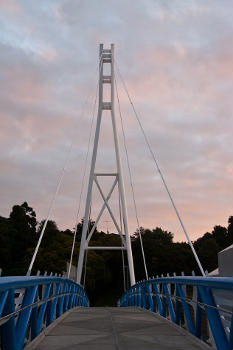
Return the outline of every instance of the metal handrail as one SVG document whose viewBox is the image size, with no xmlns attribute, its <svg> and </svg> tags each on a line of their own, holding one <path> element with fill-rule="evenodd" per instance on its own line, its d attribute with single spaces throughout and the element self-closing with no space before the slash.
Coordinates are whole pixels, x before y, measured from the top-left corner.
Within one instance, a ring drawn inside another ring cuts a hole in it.
<svg viewBox="0 0 233 350">
<path fill-rule="evenodd" d="M 2 277 L 0 280 L 0 324 L 1 350 L 21 350 L 26 341 L 30 342 L 38 335 L 44 327 L 49 325 L 57 318 L 70 309 L 79 306 L 89 306 L 88 299 L 84 290 L 80 285 L 69 279 L 60 277 L 54 277 L 26 276 L 20 277 Z M 25 290 L 21 293 L 22 297 L 22 301 L 17 310 L 16 307 L 17 295 L 20 289 Z M 27 338 L 29 333 L 29 338 Z"/>
<path fill-rule="evenodd" d="M 206 304 L 201 302 L 196 301 L 196 300 L 185 297 L 183 297 L 177 296 L 173 294 L 155 293 L 145 293 L 145 295 L 149 295 L 156 296 L 156 295 L 164 297 L 169 297 L 172 299 L 187 301 L 189 303 L 193 303 L 202 307 L 206 307 L 218 310 L 229 314 L 233 315 L 233 312 L 229 310 L 223 308 L 219 306 L 215 306 Z M 135 295 L 139 296 L 141 294 L 136 292 L 137 293 L 133 293 L 130 295 Z M 1 318 L 0 320 L 1 322 Z"/>
<path fill-rule="evenodd" d="M 171 284 L 177 284 L 195 286 L 199 285 L 217 289 L 224 289 L 233 290 L 233 277 L 211 277 L 189 276 L 177 276 L 175 277 L 164 277 L 154 278 L 147 280 L 151 283 L 161 283 L 163 282 Z M 130 288 L 133 288 L 144 284 L 148 281 L 144 280 L 137 283 Z"/>
<path fill-rule="evenodd" d="M 47 302 L 63 296 L 69 295 L 73 294 L 71 292 L 67 292 L 65 293 L 61 293 L 57 295 L 55 295 L 51 297 L 46 298 L 33 303 L 22 308 L 18 309 L 14 312 L 2 317 L 0 317 L 0 327 L 4 322 L 1 321 L 7 320 L 25 310 L 29 308 L 33 308 L 37 306 L 39 306 Z M 78 293 L 73 293 L 79 296 L 82 296 Z"/>
<path fill-rule="evenodd" d="M 225 308 L 224 304 L 230 300 L 231 308 L 233 305 L 233 278 L 226 277 L 222 278 L 216 277 L 193 277 L 181 276 L 179 277 L 167 277 L 155 278 L 137 283 L 127 290 L 122 297 L 120 301 L 120 306 L 139 306 L 157 313 L 182 327 L 186 327 L 189 332 L 201 339 L 207 341 L 220 350 L 228 350 L 233 349 L 233 311 Z M 209 330 L 209 338 L 207 339 L 205 335 L 202 321 L 204 313 L 206 316 L 207 330 Z M 196 288 L 197 293 L 193 294 L 192 300 L 187 294 L 186 286 Z M 231 291 L 232 300 L 228 298 Z M 192 312 L 189 306 L 192 304 Z M 227 316 L 223 317 L 224 312 Z M 171 285 L 174 290 L 171 291 Z"/>
<path fill-rule="evenodd" d="M 41 284 L 45 285 L 51 283 L 52 279 L 53 283 L 60 282 L 65 283 L 63 282 L 68 282 L 69 284 L 78 285 L 77 283 L 72 280 L 63 277 L 51 276 L 8 276 L 6 277 L 1 277 L 0 282 L 0 292 L 7 290 L 11 288 L 17 289 L 21 289 L 35 285 Z"/>
</svg>

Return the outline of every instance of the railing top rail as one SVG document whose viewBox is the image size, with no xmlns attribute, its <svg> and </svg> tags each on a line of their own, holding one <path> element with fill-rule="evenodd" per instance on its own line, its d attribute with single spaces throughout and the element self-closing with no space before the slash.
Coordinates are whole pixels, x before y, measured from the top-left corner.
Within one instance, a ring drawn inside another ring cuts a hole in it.
<svg viewBox="0 0 233 350">
<path fill-rule="evenodd" d="M 137 287 L 146 283 L 172 283 L 177 284 L 196 285 L 203 286 L 212 288 L 221 289 L 232 290 L 233 288 L 233 277 L 205 277 L 189 276 L 191 277 L 185 276 L 181 276 L 177 277 L 164 277 L 151 279 L 142 281 L 137 283 L 129 289 Z"/>
<path fill-rule="evenodd" d="M 8 289 L 15 288 L 19 288 L 18 289 L 42 284 L 57 283 L 61 282 L 71 284 L 77 285 L 77 283 L 69 279 L 61 277 L 49 276 L 20 276 L 11 276 L 9 277 L 1 277 L 0 280 L 0 292 L 1 292 Z M 80 285 L 79 286 L 82 288 Z"/>
</svg>

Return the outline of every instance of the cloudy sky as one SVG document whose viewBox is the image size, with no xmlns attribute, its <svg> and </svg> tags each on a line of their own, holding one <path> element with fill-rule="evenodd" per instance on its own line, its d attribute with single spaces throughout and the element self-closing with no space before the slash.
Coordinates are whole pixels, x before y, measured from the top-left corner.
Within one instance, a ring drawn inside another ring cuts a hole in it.
<svg viewBox="0 0 233 350">
<path fill-rule="evenodd" d="M 233 20 L 233 0 L 227 0 L 97 0 L 46 0 L 34 1 L 0 0 L 0 134 L 0 189 L 0 215 L 8 216 L 13 205 L 27 201 L 36 211 L 38 220 L 45 218 L 72 140 L 73 147 L 62 186 L 51 216 L 61 228 L 70 228 L 74 226 L 87 147 L 97 83 L 98 45 L 102 42 L 107 47 L 114 42 L 116 46 L 116 59 L 138 113 L 187 229 L 193 239 L 212 229 L 215 224 L 227 225 L 228 216 L 233 215 L 232 200 L 232 166 Z M 160 226 L 175 233 L 175 240 L 184 240 L 184 237 L 147 149 L 119 79 L 117 79 L 138 209 L 140 224 L 149 228 Z M 97 164 L 98 171 L 108 171 L 115 168 L 109 115 L 105 113 L 101 133 L 100 148 Z M 136 225 L 121 133 L 120 139 L 128 205 L 130 229 L 134 233 Z M 94 220 L 101 202 L 94 189 L 92 205 L 92 215 Z M 113 230 L 114 226 L 105 214 L 99 228 Z M 114 208 L 117 204 L 117 193 L 111 201 Z M 84 209 L 81 205 L 81 217 Z"/>
</svg>

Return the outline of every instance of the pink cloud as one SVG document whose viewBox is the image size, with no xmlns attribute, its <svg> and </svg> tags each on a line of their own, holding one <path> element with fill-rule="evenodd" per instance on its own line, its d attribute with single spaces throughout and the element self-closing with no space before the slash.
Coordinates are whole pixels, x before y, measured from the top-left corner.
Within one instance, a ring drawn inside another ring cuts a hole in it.
<svg viewBox="0 0 233 350">
<path fill-rule="evenodd" d="M 185 224 L 193 239 L 211 229 L 216 224 L 226 225 L 227 216 L 232 214 L 232 165 L 231 129 L 232 107 L 232 12 L 230 6 L 223 6 L 216 0 L 203 6 L 203 1 L 197 1 L 195 6 L 154 3 L 139 2 L 132 8 L 129 0 L 123 3 L 110 1 L 106 10 L 101 2 L 90 9 L 88 2 L 78 3 L 51 4 L 46 2 L 26 2 L 20 15 L 14 16 L 19 1 L 0 1 L 0 7 L 6 16 L 2 32 L 6 41 L 2 44 L 0 57 L 1 61 L 1 145 L 2 215 L 7 215 L 11 205 L 27 200 L 35 209 L 39 219 L 44 218 L 56 184 L 58 174 L 62 166 L 72 136 L 75 143 L 72 158 L 52 217 L 62 228 L 73 227 L 77 200 L 86 150 L 91 114 L 89 107 L 85 109 L 85 117 L 81 117 L 81 106 L 91 84 L 95 80 L 92 68 L 98 64 L 97 44 L 100 39 L 116 42 L 116 54 L 121 60 L 120 69 L 125 72 L 124 77 L 153 149 L 156 153 Z M 146 149 L 136 122 L 132 117 L 132 111 L 125 94 L 119 91 L 129 152 L 132 166 L 141 224 L 146 227 L 160 226 L 175 233 L 175 239 L 184 240 L 183 234 Z M 101 155 L 98 165 L 103 171 L 115 162 L 108 115 L 104 115 L 102 129 L 104 142 L 100 141 Z M 129 180 L 125 178 L 131 233 L 136 229 Z M 124 154 L 122 154 L 125 177 L 127 173 Z M 100 200 L 96 199 L 96 206 L 100 206 Z M 121 149 L 124 139 L 120 136 Z"/>
<path fill-rule="evenodd" d="M 11 13 L 12 11 L 13 13 L 18 11 L 20 7 L 19 4 L 20 3 L 16 0 L 10 0 L 4 1 L 6 0 L 0 0 L 0 6 L 1 10 Z"/>
<path fill-rule="evenodd" d="M 47 49 L 43 49 L 40 53 L 40 56 L 44 59 L 49 61 L 53 61 L 58 58 L 58 53 L 56 49 L 52 48 L 45 48 Z"/>
<path fill-rule="evenodd" d="M 233 59 L 232 61 L 233 52 L 221 53 L 217 51 L 215 55 L 207 53 L 206 55 L 202 56 L 193 51 L 187 47 L 179 46 L 179 51 L 175 48 L 162 48 L 150 49 L 143 53 L 140 60 L 141 68 L 139 65 L 139 74 L 133 77 L 127 77 L 128 86 L 133 96 L 137 96 L 137 102 L 145 101 L 152 102 L 163 105 L 165 109 L 170 108 L 180 108 L 184 109 L 189 103 L 195 103 L 198 96 L 199 103 L 212 103 L 214 100 L 219 99 L 224 95 L 225 89 L 221 82 L 225 84 L 231 81 L 233 74 Z M 231 39 L 227 39 L 227 43 L 222 43 L 224 47 L 228 44 L 229 48 L 233 44 Z"/>
</svg>

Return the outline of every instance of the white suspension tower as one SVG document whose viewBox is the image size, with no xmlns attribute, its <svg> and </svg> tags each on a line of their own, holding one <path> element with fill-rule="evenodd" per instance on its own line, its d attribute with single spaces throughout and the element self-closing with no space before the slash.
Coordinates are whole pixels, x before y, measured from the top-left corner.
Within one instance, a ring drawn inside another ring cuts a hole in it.
<svg viewBox="0 0 233 350">
<path fill-rule="evenodd" d="M 85 213 L 83 225 L 79 256 L 77 272 L 77 283 L 81 284 L 84 256 L 85 250 L 100 250 L 126 250 L 127 254 L 131 285 L 135 285 L 135 280 L 134 267 L 132 255 L 130 235 L 128 229 L 128 223 L 127 212 L 121 162 L 119 150 L 119 146 L 114 107 L 114 46 L 112 43 L 110 49 L 104 49 L 102 44 L 100 44 L 99 58 L 100 62 L 99 67 L 99 102 L 97 119 L 91 165 L 89 179 L 86 201 Z M 102 114 L 103 110 L 110 110 L 114 141 L 117 173 L 96 173 L 95 169 Z M 88 246 L 90 240 L 105 208 L 107 208 L 114 224 L 121 238 L 122 246 L 116 247 L 100 247 Z M 94 225 L 88 235 L 89 216 L 92 196 L 93 183 L 95 183 L 104 202 Z M 117 184 L 118 184 L 120 202 L 123 224 L 121 229 L 117 222 L 108 202 Z M 114 177 L 113 184 L 107 196 L 105 197 L 98 180 L 99 177 L 104 177 L 106 176 Z M 103 84 L 109 84 L 111 100 L 106 102 L 103 95 Z M 104 75 L 104 65 L 110 65 L 110 75 Z"/>
</svg>

